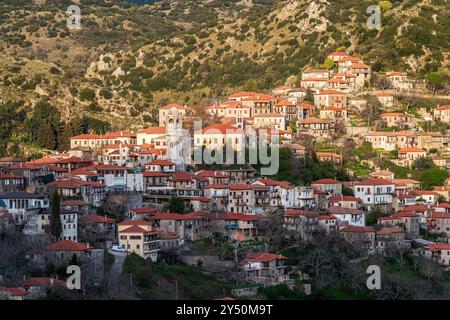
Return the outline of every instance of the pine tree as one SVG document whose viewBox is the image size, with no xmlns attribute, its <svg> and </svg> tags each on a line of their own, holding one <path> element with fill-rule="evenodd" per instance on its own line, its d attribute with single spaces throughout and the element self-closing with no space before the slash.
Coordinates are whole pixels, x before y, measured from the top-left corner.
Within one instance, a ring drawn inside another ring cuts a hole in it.
<svg viewBox="0 0 450 320">
<path fill-rule="evenodd" d="M 50 226 L 51 236 L 53 237 L 54 241 L 57 241 L 60 237 L 62 233 L 62 227 L 60 215 L 60 210 L 61 200 L 60 196 L 56 191 L 52 196 L 51 203 L 51 207 Z"/>
</svg>

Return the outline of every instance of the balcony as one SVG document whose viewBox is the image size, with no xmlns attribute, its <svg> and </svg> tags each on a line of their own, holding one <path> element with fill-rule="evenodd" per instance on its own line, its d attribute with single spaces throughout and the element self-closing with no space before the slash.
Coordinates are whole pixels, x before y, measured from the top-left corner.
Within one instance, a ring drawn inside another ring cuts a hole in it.
<svg viewBox="0 0 450 320">
<path fill-rule="evenodd" d="M 238 228 L 238 224 L 237 223 L 235 224 L 229 224 L 224 227 L 227 229 L 236 229 Z"/>
</svg>

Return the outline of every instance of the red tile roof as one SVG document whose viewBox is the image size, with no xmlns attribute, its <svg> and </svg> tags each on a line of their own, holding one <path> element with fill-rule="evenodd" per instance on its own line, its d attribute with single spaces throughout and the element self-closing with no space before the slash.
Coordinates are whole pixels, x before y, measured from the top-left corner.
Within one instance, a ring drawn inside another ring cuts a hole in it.
<svg viewBox="0 0 450 320">
<path fill-rule="evenodd" d="M 398 150 L 398 153 L 426 153 L 426 150 L 418 148 L 402 148 Z"/>
<path fill-rule="evenodd" d="M 61 204 L 62 207 L 67 206 L 87 206 L 87 202 L 86 204 L 83 200 L 63 200 Z"/>
<path fill-rule="evenodd" d="M 242 133 L 243 135 L 244 131 L 241 129 L 237 128 L 230 125 L 220 124 L 216 124 L 209 126 L 201 130 L 201 133 L 210 135 L 213 134 L 229 134 Z"/>
<path fill-rule="evenodd" d="M 352 208 L 346 208 L 338 206 L 331 206 L 326 210 L 330 213 L 334 215 L 345 214 L 363 214 L 365 213 L 361 210 Z"/>
<path fill-rule="evenodd" d="M 440 106 L 435 108 L 435 110 L 446 110 L 450 109 L 450 105 L 446 105 L 444 106 Z"/>
<path fill-rule="evenodd" d="M 336 196 L 331 196 L 328 198 L 328 202 L 334 203 L 335 202 L 346 201 L 357 202 L 362 203 L 362 199 L 358 198 L 359 197 L 350 196 L 338 195 L 334 195 Z"/>
<path fill-rule="evenodd" d="M 230 187 L 229 185 L 219 184 L 211 184 L 204 188 L 207 189 L 229 189 Z"/>
<path fill-rule="evenodd" d="M 115 132 L 108 133 L 103 137 L 106 139 L 111 139 L 124 137 L 125 138 L 136 138 L 136 134 L 125 131 L 119 131 Z"/>
<path fill-rule="evenodd" d="M 338 184 L 343 183 L 334 179 L 320 179 L 318 180 L 317 180 L 311 183 L 314 184 Z"/>
<path fill-rule="evenodd" d="M 84 139 L 88 140 L 93 139 L 103 139 L 103 136 L 94 134 L 81 134 L 83 135 L 74 136 L 69 139 L 72 140 L 80 140 Z"/>
<path fill-rule="evenodd" d="M 306 217 L 318 217 L 319 215 L 319 214 L 312 211 L 307 210 L 291 209 L 289 210 L 287 210 L 284 216 L 287 217 L 305 216 Z"/>
<path fill-rule="evenodd" d="M 331 215 L 320 215 L 319 218 L 319 220 L 336 220 L 337 218 L 335 216 Z"/>
<path fill-rule="evenodd" d="M 190 181 L 194 180 L 194 175 L 184 172 L 176 172 L 172 174 L 172 181 L 176 181 L 174 182 L 181 181 Z"/>
<path fill-rule="evenodd" d="M 106 187 L 103 184 L 96 182 L 85 181 L 77 179 L 66 179 L 62 180 L 58 180 L 48 183 L 47 186 L 52 187 L 62 188 L 66 188 L 70 189 L 79 188 L 83 186 L 92 187 Z"/>
<path fill-rule="evenodd" d="M 349 225 L 344 227 L 339 231 L 344 232 L 349 232 L 362 233 L 371 232 L 375 233 L 375 229 L 371 228 L 373 227 L 369 227 L 357 226 Z"/>
<path fill-rule="evenodd" d="M 210 202 L 211 199 L 207 197 L 194 197 L 190 199 L 192 200 L 191 201 L 209 202 Z"/>
<path fill-rule="evenodd" d="M 201 178 L 228 178 L 228 176 L 220 172 L 207 170 L 198 171 L 196 175 Z"/>
<path fill-rule="evenodd" d="M 246 258 L 243 262 L 242 260 L 241 265 L 243 264 L 255 262 L 269 262 L 277 260 L 286 260 L 287 258 L 283 256 L 277 254 L 267 253 L 262 253 L 258 255 L 251 258 Z"/>
<path fill-rule="evenodd" d="M 49 251 L 86 251 L 94 249 L 94 248 L 89 246 L 85 244 L 79 243 L 69 240 L 63 240 L 58 242 L 49 245 L 44 248 L 44 250 Z"/>
<path fill-rule="evenodd" d="M 450 213 L 436 212 L 434 212 L 427 216 L 427 219 L 450 219 Z"/>
<path fill-rule="evenodd" d="M 150 222 L 142 220 L 126 220 L 121 222 L 117 225 L 122 226 L 127 226 L 142 225 L 151 226 L 152 224 Z"/>
<path fill-rule="evenodd" d="M 252 190 L 251 186 L 246 184 L 238 184 L 236 185 L 230 185 L 229 188 L 231 190 Z"/>
<path fill-rule="evenodd" d="M 106 217 L 98 215 L 86 215 L 79 218 L 79 223 L 82 224 L 86 224 L 105 223 L 114 223 L 115 221 L 115 219 L 113 219 Z"/>
<path fill-rule="evenodd" d="M 175 165 L 175 163 L 171 161 L 167 160 L 154 160 L 154 161 L 147 163 L 147 165 L 151 165 L 166 166 L 171 166 Z"/>
<path fill-rule="evenodd" d="M 224 214 L 220 214 L 213 217 L 212 218 L 216 220 L 230 220 L 249 221 L 254 221 L 258 220 L 258 217 L 254 215 L 245 214 L 241 213 L 226 213 Z"/>
<path fill-rule="evenodd" d="M 72 171 L 68 173 L 68 175 L 75 176 L 84 176 L 93 177 L 97 177 L 98 175 L 91 171 L 83 168 L 79 168 L 79 169 L 72 170 Z"/>
<path fill-rule="evenodd" d="M 21 288 L 0 288 L 0 293 L 2 292 L 10 294 L 12 296 L 16 297 L 25 296 L 29 294 L 27 291 Z"/>
<path fill-rule="evenodd" d="M 138 132 L 139 133 L 147 134 L 162 135 L 166 133 L 166 128 L 164 127 L 151 127 L 146 129 L 145 129 Z"/>
<path fill-rule="evenodd" d="M 142 208 L 138 208 L 132 209 L 130 211 L 137 213 L 157 213 L 157 209 L 153 207 L 146 207 Z"/>
<path fill-rule="evenodd" d="M 437 252 L 443 250 L 450 250 L 450 244 L 446 243 L 438 243 L 434 244 L 430 244 L 428 247 L 429 251 L 433 252 Z"/>
<path fill-rule="evenodd" d="M 137 225 L 134 225 L 121 231 L 118 232 L 120 233 L 144 233 L 144 234 L 148 232 L 148 231 Z"/>
<path fill-rule="evenodd" d="M 206 215 L 202 212 L 200 211 L 198 212 L 194 212 L 186 214 L 170 213 L 159 213 L 151 216 L 150 219 L 153 220 L 178 220 L 176 221 L 185 220 L 196 220 L 201 219 Z"/>
<path fill-rule="evenodd" d="M 173 103 L 171 104 L 169 104 L 164 106 L 159 109 L 160 110 L 171 110 L 173 108 L 180 110 L 184 110 L 185 108 L 185 107 L 179 104 Z"/>
<path fill-rule="evenodd" d="M 381 185 L 391 185 L 395 184 L 391 181 L 386 179 L 370 178 L 365 180 L 355 182 L 354 185 L 364 186 Z"/>
<path fill-rule="evenodd" d="M 398 227 L 383 227 L 380 229 L 375 232 L 379 235 L 388 235 L 396 233 L 404 233 L 405 231 Z"/>
<path fill-rule="evenodd" d="M 24 179 L 25 177 L 12 174 L 1 174 L 0 172 L 0 180 L 17 179 Z"/>
<path fill-rule="evenodd" d="M 146 171 L 143 173 L 144 177 L 164 177 L 168 176 L 168 174 L 163 172 L 155 171 Z"/>
<path fill-rule="evenodd" d="M 86 159 L 78 157 L 68 157 L 70 158 L 62 159 L 56 162 L 57 164 L 61 164 L 78 163 L 92 163 L 93 161 L 89 159 Z"/>
<path fill-rule="evenodd" d="M 35 277 L 33 278 L 29 278 L 21 282 L 20 285 L 26 288 L 31 287 L 54 286 L 60 286 L 65 287 L 67 282 L 56 279 L 45 277 Z"/>
</svg>

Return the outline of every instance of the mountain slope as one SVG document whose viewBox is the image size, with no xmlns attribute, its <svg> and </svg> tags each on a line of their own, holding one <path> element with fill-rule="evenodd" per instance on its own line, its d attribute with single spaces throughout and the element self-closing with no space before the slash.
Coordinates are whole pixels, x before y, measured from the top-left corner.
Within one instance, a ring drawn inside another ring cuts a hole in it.
<svg viewBox="0 0 450 320">
<path fill-rule="evenodd" d="M 287 78 L 298 75 L 304 67 L 322 65 L 327 53 L 339 47 L 364 57 L 376 71 L 393 69 L 409 71 L 413 74 L 420 75 L 449 65 L 450 9 L 448 0 L 413 0 L 395 1 L 391 10 L 383 11 L 382 30 L 368 30 L 366 9 L 373 1 L 352 0 L 288 1 L 260 0 L 164 0 L 151 5 L 134 5 L 122 1 L 88 0 L 75 1 L 81 7 L 82 27 L 80 31 L 67 30 L 65 10 L 73 1 L 41 0 L 30 1 L 4 0 L 0 4 L 0 100 L 23 101 L 21 108 L 28 118 L 36 102 L 45 98 L 58 109 L 64 121 L 81 114 L 108 121 L 114 130 L 125 127 L 141 127 L 152 122 L 155 115 L 155 108 L 170 101 L 193 104 L 205 99 L 217 99 L 233 90 L 248 89 L 262 90 L 284 83 Z"/>
</svg>

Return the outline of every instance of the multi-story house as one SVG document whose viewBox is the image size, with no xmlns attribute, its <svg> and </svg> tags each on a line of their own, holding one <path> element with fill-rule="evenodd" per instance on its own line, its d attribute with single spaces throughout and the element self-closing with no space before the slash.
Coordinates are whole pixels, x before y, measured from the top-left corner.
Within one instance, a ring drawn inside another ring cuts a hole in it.
<svg viewBox="0 0 450 320">
<path fill-rule="evenodd" d="M 328 79 L 324 78 L 309 78 L 301 80 L 300 85 L 303 88 L 319 90 L 323 89 L 326 86 Z"/>
<path fill-rule="evenodd" d="M 222 212 L 227 211 L 228 203 L 229 186 L 228 185 L 220 184 L 211 184 L 204 188 L 205 196 L 211 199 L 211 203 L 212 205 L 213 211 L 220 211 Z"/>
<path fill-rule="evenodd" d="M 446 105 L 444 106 L 439 106 L 433 109 L 433 112 L 434 118 L 442 122 L 449 123 L 450 123 L 450 105 Z"/>
<path fill-rule="evenodd" d="M 284 262 L 287 258 L 278 254 L 266 253 L 254 253 L 256 254 L 249 253 L 246 257 L 239 265 L 247 281 L 253 282 L 267 286 L 273 286 L 282 283 L 286 283 L 290 281 Z"/>
<path fill-rule="evenodd" d="M 327 201 L 329 207 L 334 206 L 336 206 L 346 208 L 359 209 L 361 208 L 362 200 L 359 198 L 352 196 L 345 196 L 341 194 L 342 195 L 336 195 L 328 197 Z"/>
<path fill-rule="evenodd" d="M 320 112 L 320 118 L 325 119 L 336 121 L 336 120 L 345 121 L 343 122 L 348 121 L 348 112 L 346 108 L 336 107 L 325 107 L 320 109 L 319 114 Z"/>
<path fill-rule="evenodd" d="M 319 226 L 323 228 L 327 233 L 335 232 L 338 231 L 339 222 L 337 218 L 335 216 L 331 215 L 322 215 L 320 216 L 319 217 Z"/>
<path fill-rule="evenodd" d="M 432 243 L 434 244 L 429 244 L 428 249 L 429 254 L 432 260 L 433 260 L 444 266 L 450 266 L 450 244 L 446 243 Z"/>
<path fill-rule="evenodd" d="M 62 180 L 57 180 L 49 183 L 46 186 L 47 193 L 50 194 L 57 192 L 63 197 L 73 199 L 71 198 L 81 199 L 86 202 L 94 206 L 100 206 L 103 202 L 106 196 L 106 190 L 105 192 L 106 185 L 98 182 L 94 182 L 86 181 L 75 179 L 64 179 Z"/>
<path fill-rule="evenodd" d="M 225 235 L 229 240 L 242 241 L 247 241 L 254 240 L 257 235 L 258 235 L 257 231 L 256 222 L 258 221 L 258 217 L 255 215 L 244 214 L 238 213 L 228 213 L 224 214 L 212 214 L 211 219 L 211 223 L 212 233 L 215 235 Z"/>
<path fill-rule="evenodd" d="M 156 262 L 160 248 L 159 239 L 159 232 L 153 229 L 150 222 L 138 220 L 127 220 L 118 224 L 118 231 L 119 245 L 128 252 L 133 252 L 145 259 L 151 259 L 151 261 Z"/>
<path fill-rule="evenodd" d="M 151 127 L 137 132 L 136 136 L 137 138 L 137 144 L 141 146 L 144 145 L 153 145 L 156 149 L 155 140 L 158 138 L 165 135 L 166 133 L 166 128 L 164 127 Z"/>
<path fill-rule="evenodd" d="M 427 216 L 426 219 L 427 223 L 427 227 L 430 232 L 437 233 L 444 233 L 448 236 L 450 236 L 450 213 L 442 212 L 438 212 L 434 211 L 434 212 Z"/>
<path fill-rule="evenodd" d="M 343 92 L 336 90 L 321 90 L 321 91 L 315 94 L 314 95 L 314 104 L 317 108 L 328 107 L 346 108 L 347 106 L 347 94 Z"/>
<path fill-rule="evenodd" d="M 319 214 L 308 210 L 291 209 L 286 211 L 284 215 L 284 227 L 292 236 L 297 237 L 304 239 L 308 238 L 309 234 L 314 231 L 317 230 L 319 222 Z"/>
<path fill-rule="evenodd" d="M 374 228 L 370 227 L 360 226 L 347 225 L 340 229 L 340 233 L 346 241 L 354 245 L 365 249 L 372 253 L 375 248 L 376 232 Z"/>
<path fill-rule="evenodd" d="M 220 124 L 216 124 L 207 127 L 200 131 L 194 132 L 194 147 L 201 150 L 204 147 L 208 149 L 223 150 L 228 144 L 234 151 L 240 151 L 245 145 L 245 135 L 243 130 L 229 125 Z"/>
<path fill-rule="evenodd" d="M 412 117 L 406 114 L 402 113 L 383 113 L 381 116 L 382 121 L 386 124 L 387 127 L 396 127 L 400 129 L 409 128 L 413 126 L 412 119 Z"/>
<path fill-rule="evenodd" d="M 158 213 L 150 216 L 149 219 L 152 223 L 154 229 L 163 230 L 168 233 L 175 233 L 182 241 L 197 241 L 209 237 L 210 233 L 210 219 L 205 212 L 200 211 L 198 212 L 194 212 L 187 214 L 165 213 Z"/>
<path fill-rule="evenodd" d="M 393 94 L 385 92 L 379 92 L 374 94 L 377 99 L 384 108 L 392 108 L 394 105 L 394 98 Z M 390 125 L 388 124 L 388 126 L 392 126 Z M 382 117 L 383 119 L 383 114 Z"/>
<path fill-rule="evenodd" d="M 400 228 L 395 226 L 391 227 L 387 227 L 385 226 L 376 231 L 375 237 L 376 243 L 376 250 L 380 252 L 385 252 L 390 250 L 394 250 L 398 249 L 407 248 L 407 244 L 405 241 L 405 231 Z"/>
<path fill-rule="evenodd" d="M 228 191 L 229 189 L 228 198 L 227 211 L 233 213 L 249 213 L 253 212 L 253 208 L 256 202 L 255 195 L 253 188 L 250 185 L 243 184 L 239 185 L 230 185 Z"/>
<path fill-rule="evenodd" d="M 402 91 L 407 90 L 412 88 L 411 83 L 408 81 L 406 72 L 397 72 L 393 71 L 391 72 L 386 72 L 385 77 L 386 81 L 390 87 L 390 88 L 394 89 L 398 91 Z"/>
<path fill-rule="evenodd" d="M 335 133 L 335 122 L 330 120 L 322 119 L 314 117 L 308 117 L 304 119 L 300 119 L 297 123 L 298 127 L 298 131 L 304 133 L 317 137 L 328 137 Z"/>
<path fill-rule="evenodd" d="M 433 205 L 437 203 L 439 199 L 439 193 L 429 190 L 414 190 L 410 192 L 410 193 L 416 197 L 416 202 L 425 203 L 423 204 L 429 205 Z"/>
<path fill-rule="evenodd" d="M 382 225 L 389 226 L 395 226 L 399 227 L 407 233 L 413 235 L 419 235 L 420 221 L 420 216 L 412 212 L 399 212 L 387 217 L 381 217 L 377 219 L 378 223 Z"/>
<path fill-rule="evenodd" d="M 167 173 L 156 171 L 146 171 L 143 173 L 144 185 L 144 189 L 145 191 L 154 190 L 161 190 L 168 189 L 168 182 L 169 174 Z"/>
<path fill-rule="evenodd" d="M 330 162 L 334 164 L 341 164 L 342 162 L 342 155 L 338 154 L 334 152 L 316 152 L 316 155 L 319 161 L 324 162 Z"/>
<path fill-rule="evenodd" d="M 314 207 L 315 203 L 314 198 L 314 189 L 310 187 L 302 186 L 296 186 L 294 190 L 294 207 L 301 208 L 310 208 Z"/>
<path fill-rule="evenodd" d="M 361 210 L 352 208 L 336 206 L 330 206 L 327 210 L 329 214 L 336 217 L 340 225 L 365 226 L 365 212 Z"/>
<path fill-rule="evenodd" d="M 349 56 L 348 55 L 347 52 L 332 52 L 326 56 L 330 59 L 334 60 L 335 62 L 339 61 L 344 58 Z"/>
<path fill-rule="evenodd" d="M 393 204 L 393 197 L 395 190 L 395 185 L 393 182 L 383 179 L 372 179 L 356 182 L 353 184 L 354 195 L 362 200 L 363 205 L 367 207 L 370 210 L 378 206 L 382 206 L 386 209 Z"/>
<path fill-rule="evenodd" d="M 330 75 L 330 71 L 326 69 L 307 69 L 302 72 L 302 80 L 314 78 L 327 79 L 329 79 Z"/>
<path fill-rule="evenodd" d="M 256 115 L 253 117 L 254 121 L 254 124 L 253 124 L 255 128 L 268 128 L 281 130 L 285 130 L 286 128 L 286 119 L 284 115 L 276 113 L 270 113 L 268 114 L 262 114 Z"/>
<path fill-rule="evenodd" d="M 90 272 L 84 276 L 94 283 L 101 283 L 104 277 L 104 249 L 97 249 L 87 244 L 76 242 L 69 240 L 63 240 L 48 245 L 41 250 L 36 250 L 26 256 L 36 265 L 42 269 L 44 269 L 50 262 L 56 267 L 67 266 L 74 257 L 75 256 L 80 264 Z"/>
<path fill-rule="evenodd" d="M 87 239 L 89 241 L 93 240 L 95 242 L 107 242 L 107 247 L 109 247 L 108 242 L 111 244 L 116 240 L 116 223 L 115 219 L 109 218 L 105 216 L 101 216 L 93 214 L 88 215 L 80 216 L 78 220 L 79 230 L 79 238 Z"/>
<path fill-rule="evenodd" d="M 58 240 L 70 240 L 76 242 L 78 241 L 78 214 L 75 212 L 62 209 L 60 211 L 60 218 L 61 222 L 62 232 Z M 50 221 L 52 212 L 50 208 L 45 210 L 41 211 L 36 215 L 37 219 L 32 223 L 28 223 L 24 232 L 25 233 L 32 236 L 41 235 L 50 235 L 51 231 Z"/>
<path fill-rule="evenodd" d="M 425 158 L 427 154 L 427 151 L 419 148 L 402 148 L 398 150 L 398 156 L 403 166 L 411 166 L 414 162 L 416 160 L 420 158 Z"/>
<path fill-rule="evenodd" d="M 0 195 L 0 207 L 5 207 L 13 217 L 16 224 L 21 225 L 25 224 L 35 218 L 37 213 L 41 210 L 49 208 L 49 201 L 47 197 L 42 194 L 38 194 L 22 192 L 13 192 Z"/>
<path fill-rule="evenodd" d="M 327 194 L 340 195 L 342 194 L 343 185 L 342 182 L 338 181 L 334 179 L 318 179 L 320 180 L 313 181 L 311 185 L 311 187 L 317 190 L 327 193 Z"/>
<path fill-rule="evenodd" d="M 21 163 L 25 163 L 25 161 L 21 159 L 13 157 L 3 157 L 1 158 L 0 159 L 0 168 L 9 168 L 13 166 L 15 166 Z"/>
<path fill-rule="evenodd" d="M 257 185 L 262 186 L 266 186 L 269 192 L 268 197 L 270 200 L 270 206 L 275 207 L 279 207 L 290 208 L 295 207 L 295 191 L 294 187 L 291 183 L 284 181 L 278 181 L 267 178 L 263 179 L 259 179 L 252 183 L 252 187 Z"/>
<path fill-rule="evenodd" d="M 275 104 L 274 108 L 274 112 L 281 115 L 285 118 L 288 123 L 291 121 L 296 120 L 299 116 L 299 106 L 295 103 L 289 100 L 285 99 L 283 99 Z M 278 128 L 283 130 L 285 129 L 283 128 Z M 303 116 L 300 117 L 300 118 L 303 118 Z"/>
<path fill-rule="evenodd" d="M 0 194 L 3 193 L 22 191 L 24 190 L 25 186 L 25 177 L 16 175 L 14 174 L 6 174 L 0 173 Z"/>
<path fill-rule="evenodd" d="M 172 173 L 176 171 L 176 165 L 174 162 L 167 160 L 155 160 L 145 165 L 146 170 L 157 172 Z"/>
</svg>

